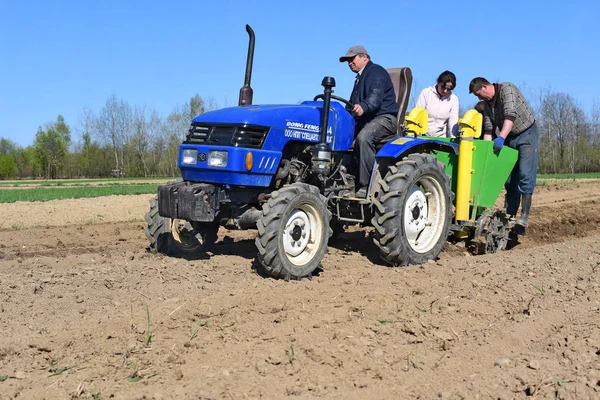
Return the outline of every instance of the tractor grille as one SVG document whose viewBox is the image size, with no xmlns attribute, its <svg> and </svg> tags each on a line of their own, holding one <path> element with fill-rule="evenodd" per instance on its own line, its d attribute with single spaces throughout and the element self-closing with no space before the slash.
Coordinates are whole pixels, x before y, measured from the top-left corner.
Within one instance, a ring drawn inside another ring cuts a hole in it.
<svg viewBox="0 0 600 400">
<path fill-rule="evenodd" d="M 192 123 L 186 139 L 185 144 L 210 144 L 222 146 L 226 146 L 261 149 L 267 135 L 269 128 L 261 126 L 251 125 L 208 125 L 200 123 Z"/>
</svg>

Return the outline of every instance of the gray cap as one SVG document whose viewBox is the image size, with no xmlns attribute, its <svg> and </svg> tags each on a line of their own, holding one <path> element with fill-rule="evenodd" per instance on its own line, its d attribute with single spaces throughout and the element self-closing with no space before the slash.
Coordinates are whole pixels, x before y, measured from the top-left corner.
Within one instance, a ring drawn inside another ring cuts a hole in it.
<svg viewBox="0 0 600 400">
<path fill-rule="evenodd" d="M 362 46 L 353 46 L 351 47 L 350 47 L 345 55 L 339 58 L 339 62 L 344 62 L 354 57 L 358 54 L 368 54 L 366 49 Z"/>
</svg>

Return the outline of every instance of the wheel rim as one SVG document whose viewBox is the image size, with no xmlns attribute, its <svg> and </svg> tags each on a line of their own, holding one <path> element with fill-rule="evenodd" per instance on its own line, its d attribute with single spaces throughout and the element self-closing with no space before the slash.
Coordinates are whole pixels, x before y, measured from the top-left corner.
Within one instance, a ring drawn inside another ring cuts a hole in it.
<svg viewBox="0 0 600 400">
<path fill-rule="evenodd" d="M 445 217 L 447 213 L 443 189 L 439 182 L 431 175 L 425 175 L 420 177 L 409 194 L 405 203 L 404 214 L 404 231 L 410 247 L 416 252 L 421 253 L 425 253 L 431 250 L 437 243 L 444 229 Z"/>
<path fill-rule="evenodd" d="M 201 245 L 201 241 L 199 239 L 199 235 L 195 235 L 191 224 L 187 221 L 179 219 L 172 219 L 171 224 L 171 231 L 173 239 L 182 247 L 193 247 Z"/>
<path fill-rule="evenodd" d="M 316 209 L 312 206 L 307 204 L 303 204 L 294 209 L 287 219 L 286 222 L 283 235 L 283 245 L 286 256 L 291 263 L 298 266 L 308 263 L 317 253 L 322 234 L 319 228 L 323 223 L 319 224 L 320 218 Z"/>
</svg>

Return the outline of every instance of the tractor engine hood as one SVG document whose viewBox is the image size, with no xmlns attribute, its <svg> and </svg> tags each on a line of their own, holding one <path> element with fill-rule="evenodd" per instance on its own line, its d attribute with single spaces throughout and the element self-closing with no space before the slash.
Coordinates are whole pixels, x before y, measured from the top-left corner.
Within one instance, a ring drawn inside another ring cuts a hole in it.
<svg viewBox="0 0 600 400">
<path fill-rule="evenodd" d="M 245 125 L 254 125 L 284 129 L 289 128 L 310 129 L 318 132 L 321 118 L 321 113 L 323 102 L 319 101 L 306 101 L 301 104 L 287 105 L 254 105 L 233 107 L 207 112 L 198 116 L 193 119 L 193 123 L 212 124 Z M 333 102 L 331 105 L 334 115 L 330 114 L 329 125 L 334 128 L 337 122 L 341 118 L 345 120 L 352 118 L 342 105 Z M 344 113 L 345 117 L 341 117 Z"/>
</svg>

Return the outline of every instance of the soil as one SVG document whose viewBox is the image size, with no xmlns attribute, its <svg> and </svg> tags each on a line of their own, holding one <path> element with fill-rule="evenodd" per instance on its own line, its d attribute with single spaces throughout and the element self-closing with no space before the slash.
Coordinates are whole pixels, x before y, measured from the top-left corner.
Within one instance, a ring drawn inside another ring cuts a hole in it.
<svg viewBox="0 0 600 400">
<path fill-rule="evenodd" d="M 194 259 L 172 258 L 147 252 L 143 218 L 151 196 L 125 196 L 32 203 L 3 204 L 0 210 L 0 399 L 230 399 L 279 398 L 436 399 L 519 398 L 600 399 L 600 181 L 563 185 L 551 185 L 537 188 L 528 233 L 514 248 L 495 254 L 472 256 L 460 245 L 447 244 L 439 259 L 423 265 L 389 268 L 380 261 L 369 228 L 352 228 L 331 246 L 323 261 L 324 271 L 310 280 L 288 282 L 262 277 L 252 267 L 256 252 L 253 232 L 222 231 L 212 254 Z"/>
</svg>

